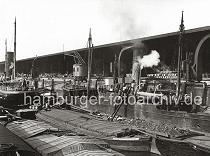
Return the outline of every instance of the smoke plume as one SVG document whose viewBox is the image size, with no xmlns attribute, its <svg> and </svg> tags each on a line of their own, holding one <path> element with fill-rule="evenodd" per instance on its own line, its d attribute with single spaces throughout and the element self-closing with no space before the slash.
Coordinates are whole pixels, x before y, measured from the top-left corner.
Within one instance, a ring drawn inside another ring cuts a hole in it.
<svg viewBox="0 0 210 156">
<path fill-rule="evenodd" d="M 160 61 L 160 57 L 159 53 L 155 50 L 152 50 L 150 54 L 146 55 L 143 56 L 143 58 L 139 57 L 138 56 L 138 61 L 141 67 L 142 68 L 146 67 L 150 67 L 157 66 L 158 65 Z"/>
<path fill-rule="evenodd" d="M 137 38 L 141 37 L 146 35 L 149 30 L 149 25 L 145 22 L 142 20 L 141 16 L 143 16 L 143 12 L 140 11 L 142 10 L 135 10 L 131 8 L 133 8 L 133 4 L 128 1 L 121 0 L 117 0 L 113 1 L 111 0 L 109 1 L 102 1 L 101 4 L 101 10 L 105 21 L 106 19 L 109 24 L 109 25 L 113 32 L 118 32 L 119 36 L 115 36 L 119 39 L 117 40 L 125 40 Z"/>
</svg>

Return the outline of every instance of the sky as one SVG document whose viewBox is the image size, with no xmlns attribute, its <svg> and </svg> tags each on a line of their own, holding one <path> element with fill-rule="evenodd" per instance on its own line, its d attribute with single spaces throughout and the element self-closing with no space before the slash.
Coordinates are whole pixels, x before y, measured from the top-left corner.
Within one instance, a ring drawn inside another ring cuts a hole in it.
<svg viewBox="0 0 210 156">
<path fill-rule="evenodd" d="M 210 8 L 209 10 L 210 0 L 126 0 L 0 0 L 0 61 L 4 61 L 5 49 L 5 41 L 7 38 L 7 47 L 8 51 L 13 51 L 14 37 L 14 22 L 16 16 L 17 24 L 17 60 L 27 58 L 49 54 L 65 51 L 78 49 L 87 47 L 87 42 L 90 27 L 92 31 L 93 45 L 101 45 L 131 39 L 150 36 L 178 31 L 181 17 L 181 11 L 184 10 L 184 20 L 185 28 L 188 29 L 206 26 L 210 26 Z"/>
</svg>

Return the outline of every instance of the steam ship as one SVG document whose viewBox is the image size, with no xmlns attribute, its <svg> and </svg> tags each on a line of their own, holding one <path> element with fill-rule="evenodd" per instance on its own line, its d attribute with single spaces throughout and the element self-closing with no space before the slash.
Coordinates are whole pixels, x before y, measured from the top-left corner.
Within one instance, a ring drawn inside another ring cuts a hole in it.
<svg viewBox="0 0 210 156">
<path fill-rule="evenodd" d="M 194 130 L 194 131 L 205 132 L 210 133 L 210 115 L 209 108 L 210 100 L 209 102 L 210 94 L 210 87 L 207 82 L 203 81 L 199 78 L 202 73 L 197 73 L 201 70 L 193 68 L 194 74 L 194 79 L 191 78 L 189 70 L 189 64 L 187 65 L 188 69 L 185 74 L 186 78 L 181 78 L 181 63 L 183 62 L 182 58 L 183 48 L 183 37 L 184 33 L 183 14 L 182 17 L 180 28 L 179 46 L 178 67 L 177 73 L 172 72 L 152 75 L 149 76 L 157 79 L 153 79 L 153 84 L 149 79 L 144 88 L 140 89 L 139 95 L 143 95 L 151 90 L 153 90 L 149 92 L 157 92 L 162 93 L 161 95 L 155 94 L 154 95 L 161 99 L 160 96 L 164 94 L 168 101 L 163 100 L 159 103 L 160 105 L 149 103 L 139 106 L 139 111 L 140 109 L 139 115 L 146 119 L 159 121 L 174 125 L 177 127 Z M 195 54 L 194 63 L 194 67 L 198 66 L 199 61 L 197 56 Z M 172 97 L 171 102 L 168 98 Z M 198 98 L 198 100 L 195 99 Z"/>
<path fill-rule="evenodd" d="M 21 77 L 17 77 L 16 68 L 16 20 L 15 18 L 14 27 L 14 52 L 8 52 L 7 49 L 7 40 L 5 43 L 5 67 L 4 78 L 0 85 L 0 104 L 3 108 L 8 110 L 12 113 L 18 109 L 29 108 L 29 106 L 33 104 L 33 101 L 34 97 L 38 97 L 42 98 L 42 95 L 50 90 L 43 87 L 38 89 L 38 72 L 36 68 L 35 62 L 37 58 L 34 59 L 32 63 L 32 70 L 31 68 L 32 78 L 30 79 L 23 76 Z M 34 80 L 34 84 L 30 83 Z"/>
<path fill-rule="evenodd" d="M 156 79 L 152 79 L 153 83 L 149 80 L 144 85 L 137 93 L 137 96 L 144 97 L 148 97 L 144 104 L 140 105 L 138 108 L 139 112 L 138 117 L 148 121 L 153 122 L 164 125 L 167 124 L 167 127 L 172 127 L 174 130 L 179 128 L 186 132 L 189 131 L 189 133 L 182 134 L 178 135 L 174 135 L 165 131 L 165 136 L 161 135 L 156 135 L 156 144 L 160 152 L 163 156 L 172 155 L 170 156 L 180 155 L 184 155 L 188 156 L 193 155 L 197 156 L 206 155 L 210 154 L 209 150 L 210 148 L 209 144 L 210 120 L 210 113 L 209 109 L 210 101 L 209 102 L 210 94 L 210 87 L 205 81 L 201 81 L 201 76 L 202 74 L 198 68 L 199 60 L 197 55 L 195 53 L 194 64 L 191 71 L 194 71 L 194 79 L 190 76 L 189 68 L 189 64 L 187 64 L 186 77 L 182 78 L 181 66 L 183 53 L 183 39 L 184 33 L 183 12 L 182 17 L 180 28 L 179 42 L 178 65 L 176 74 L 171 75 L 176 77 L 169 83 L 169 74 L 161 74 L 151 75 L 153 78 L 156 77 Z M 164 78 L 166 81 L 161 82 Z M 158 131 L 156 128 L 154 131 Z M 156 99 L 152 101 L 151 99 Z M 156 103 L 158 100 L 158 104 Z"/>
</svg>

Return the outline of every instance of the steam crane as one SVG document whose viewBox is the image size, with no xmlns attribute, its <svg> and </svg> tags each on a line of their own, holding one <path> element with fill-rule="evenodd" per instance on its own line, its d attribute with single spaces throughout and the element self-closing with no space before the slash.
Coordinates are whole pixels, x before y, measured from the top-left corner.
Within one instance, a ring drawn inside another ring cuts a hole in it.
<svg viewBox="0 0 210 156">
<path fill-rule="evenodd" d="M 71 54 L 63 54 L 65 55 L 73 57 L 74 59 L 75 64 L 73 66 L 73 77 L 74 85 L 70 84 L 67 84 L 63 87 L 64 93 L 64 97 L 65 95 L 69 96 L 70 95 L 76 97 L 73 99 L 73 104 L 76 105 L 76 100 L 75 98 L 80 96 L 83 95 L 87 95 L 88 98 L 91 95 L 98 96 L 97 88 L 92 88 L 90 87 L 91 81 L 91 74 L 92 58 L 93 46 L 92 42 L 91 29 L 90 31 L 88 41 L 88 61 L 87 63 L 88 71 L 86 67 L 86 62 L 85 62 L 77 51 Z M 87 77 L 87 84 L 86 84 L 79 80 L 85 80 L 83 79 Z"/>
<path fill-rule="evenodd" d="M 81 56 L 77 51 L 75 51 L 71 54 L 64 54 L 64 56 L 68 56 L 73 57 L 74 61 L 73 70 L 73 76 L 75 80 L 76 78 L 77 77 L 82 77 L 86 76 L 86 72 L 85 72 L 86 70 L 85 65 L 86 67 L 86 63 Z"/>
<path fill-rule="evenodd" d="M 64 54 L 64 56 L 69 56 L 74 58 L 73 73 L 74 78 L 84 77 L 88 76 L 87 81 L 88 85 L 90 85 L 91 65 L 92 67 L 92 51 L 93 47 L 91 33 L 91 29 L 90 31 L 88 41 L 88 51 L 89 49 L 88 56 L 88 62 L 86 63 L 79 53 L 80 52 L 74 51 L 73 53 L 69 54 Z M 86 65 L 87 63 L 88 69 L 87 71 Z M 87 72 L 88 70 L 88 74 Z"/>
<path fill-rule="evenodd" d="M 77 51 L 75 51 L 71 54 L 63 54 L 66 56 L 70 56 L 74 58 L 74 62 L 75 64 L 84 65 L 86 64 L 82 57 L 81 56 Z"/>
</svg>

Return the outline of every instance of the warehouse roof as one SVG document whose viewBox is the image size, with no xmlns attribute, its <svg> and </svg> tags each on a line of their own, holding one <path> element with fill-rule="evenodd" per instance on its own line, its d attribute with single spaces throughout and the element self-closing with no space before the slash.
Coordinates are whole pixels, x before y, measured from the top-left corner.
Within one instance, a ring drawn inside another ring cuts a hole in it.
<svg viewBox="0 0 210 156">
<path fill-rule="evenodd" d="M 140 38 L 129 40 L 122 41 L 113 43 L 106 44 L 95 46 L 94 47 L 95 49 L 107 47 L 116 46 L 121 45 L 128 44 L 138 41 L 144 41 L 142 42 L 147 41 L 157 39 L 170 37 L 175 36 L 179 34 L 179 31 L 174 32 L 168 33 L 157 35 L 146 37 Z M 71 53 L 75 51 L 83 51 L 88 49 L 86 48 L 80 48 L 82 49 L 78 49 L 67 51 L 60 52 L 44 55 L 38 57 L 40 58 L 52 56 L 54 56 L 64 54 L 62 55 Z M 204 26 L 206 27 L 202 27 L 191 29 L 185 30 L 185 34 L 198 33 L 196 32 L 210 31 L 210 26 Z M 28 58 L 19 60 L 17 61 L 22 61 L 31 60 L 35 58 L 36 57 L 30 57 L 32 58 Z M 1 62 L 2 63 L 5 61 Z"/>
</svg>

